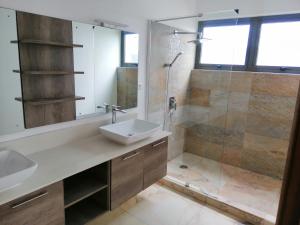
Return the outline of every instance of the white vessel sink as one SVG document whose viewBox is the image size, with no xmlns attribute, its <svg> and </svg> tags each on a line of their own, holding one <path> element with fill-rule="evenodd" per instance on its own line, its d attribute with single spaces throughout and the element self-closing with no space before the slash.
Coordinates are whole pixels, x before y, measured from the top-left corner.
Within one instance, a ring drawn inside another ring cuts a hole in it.
<svg viewBox="0 0 300 225">
<path fill-rule="evenodd" d="M 143 120 L 133 119 L 135 120 L 130 120 L 122 122 L 99 127 L 100 130 L 103 135 L 108 138 L 119 143 L 127 145 L 130 144 L 137 142 L 141 140 L 149 137 L 153 134 L 160 129 L 160 125 Z"/>
<path fill-rule="evenodd" d="M 8 150 L 2 150 L 4 151 L 0 151 L 0 191 L 4 191 L 5 190 L 13 187 L 21 183 L 33 174 L 37 167 L 37 163 L 36 163 L 17 152 Z"/>
</svg>

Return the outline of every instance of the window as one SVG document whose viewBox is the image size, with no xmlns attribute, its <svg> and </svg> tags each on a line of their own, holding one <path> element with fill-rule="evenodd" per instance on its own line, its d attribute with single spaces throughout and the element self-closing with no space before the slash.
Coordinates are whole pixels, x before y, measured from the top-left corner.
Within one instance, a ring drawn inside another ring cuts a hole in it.
<svg viewBox="0 0 300 225">
<path fill-rule="evenodd" d="M 138 62 L 139 36 L 138 34 L 126 32 L 122 32 L 122 53 L 121 60 L 122 66 L 126 67 L 127 66 L 137 66 Z"/>
<path fill-rule="evenodd" d="M 203 37 L 211 39 L 211 40 L 203 42 L 202 47 L 200 61 L 201 64 L 209 64 L 232 65 L 245 65 L 245 61 L 246 57 L 247 47 L 250 25 L 240 25 L 236 26 L 232 26 L 205 27 L 204 26 L 203 33 Z"/>
<path fill-rule="evenodd" d="M 240 70 L 255 71 L 300 73 L 300 14 L 294 14 L 294 15 L 272 16 L 238 19 L 209 21 L 199 22 L 199 32 L 203 32 L 203 37 L 211 39 L 202 43 L 202 45 L 197 46 L 195 68 L 209 69 Z"/>
<path fill-rule="evenodd" d="M 289 67 L 300 67 L 300 21 L 298 22 L 289 22 L 269 23 L 265 23 L 261 25 L 260 39 L 259 41 L 257 62 L 257 66 L 266 66 Z"/>
</svg>

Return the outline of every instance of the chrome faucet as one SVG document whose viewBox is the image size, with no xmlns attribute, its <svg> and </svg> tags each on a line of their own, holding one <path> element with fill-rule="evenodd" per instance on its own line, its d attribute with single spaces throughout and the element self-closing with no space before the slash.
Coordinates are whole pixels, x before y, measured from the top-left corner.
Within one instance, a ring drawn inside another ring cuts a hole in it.
<svg viewBox="0 0 300 225">
<path fill-rule="evenodd" d="M 112 105 L 112 122 L 113 124 L 116 123 L 117 119 L 117 112 L 126 113 L 128 112 L 124 110 L 119 109 L 122 107 L 120 106 Z"/>
</svg>

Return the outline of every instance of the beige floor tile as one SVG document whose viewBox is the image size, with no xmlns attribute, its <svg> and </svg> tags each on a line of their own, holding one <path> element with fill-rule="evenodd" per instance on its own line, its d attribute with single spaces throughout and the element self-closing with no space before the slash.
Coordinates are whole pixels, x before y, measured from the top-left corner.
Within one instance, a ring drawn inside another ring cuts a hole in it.
<svg viewBox="0 0 300 225">
<path fill-rule="evenodd" d="M 144 223 L 148 225 L 231 225 L 242 224 L 237 221 L 226 216 L 221 213 L 211 209 L 192 200 L 170 190 L 158 185 L 154 185 L 138 195 L 138 199 L 137 203 L 127 210 L 128 213 Z"/>
<path fill-rule="evenodd" d="M 89 223 L 86 225 L 146 225 L 137 219 L 133 216 L 130 215 L 126 212 L 120 208 L 117 209 L 100 216 Z"/>
</svg>

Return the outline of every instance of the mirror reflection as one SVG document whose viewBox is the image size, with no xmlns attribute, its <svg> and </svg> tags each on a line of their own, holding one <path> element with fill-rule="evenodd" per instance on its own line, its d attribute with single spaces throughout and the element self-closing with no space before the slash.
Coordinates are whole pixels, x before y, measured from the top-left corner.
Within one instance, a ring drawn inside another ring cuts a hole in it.
<svg viewBox="0 0 300 225">
<path fill-rule="evenodd" d="M 3 31 L 0 38 L 0 101 L 1 105 L 0 112 L 0 135 L 14 133 L 25 129 L 110 113 L 112 105 L 117 105 L 122 109 L 137 108 L 138 67 L 138 53 L 139 35 L 137 34 L 114 29 L 27 13 L 0 8 L 0 29 Z M 39 31 L 38 26 L 43 26 L 43 32 Z M 55 23 L 55 29 L 52 28 Z"/>
</svg>

